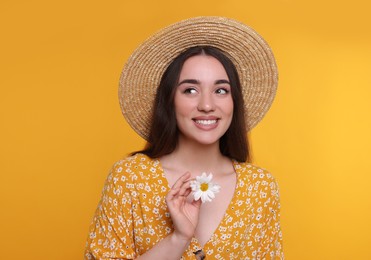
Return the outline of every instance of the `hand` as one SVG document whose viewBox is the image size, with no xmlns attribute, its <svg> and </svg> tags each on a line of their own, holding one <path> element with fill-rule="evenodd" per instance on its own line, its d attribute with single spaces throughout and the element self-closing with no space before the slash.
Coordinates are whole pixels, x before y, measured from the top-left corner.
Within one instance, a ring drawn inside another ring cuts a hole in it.
<svg viewBox="0 0 371 260">
<path fill-rule="evenodd" d="M 201 200 L 196 201 L 192 200 L 191 203 L 187 198 L 191 192 L 190 183 L 190 179 L 191 174 L 187 172 L 178 179 L 175 183 L 166 197 L 166 201 L 174 226 L 174 235 L 182 239 L 186 240 L 190 240 L 193 236 L 198 223 L 199 213 L 200 212 Z"/>
</svg>

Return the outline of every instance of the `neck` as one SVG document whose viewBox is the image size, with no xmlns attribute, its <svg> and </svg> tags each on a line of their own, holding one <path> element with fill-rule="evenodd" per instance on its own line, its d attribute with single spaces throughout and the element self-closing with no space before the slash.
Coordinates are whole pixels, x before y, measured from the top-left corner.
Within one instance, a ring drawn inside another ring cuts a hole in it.
<svg viewBox="0 0 371 260">
<path fill-rule="evenodd" d="M 202 172 L 219 172 L 221 164 L 225 163 L 229 159 L 222 155 L 219 148 L 219 142 L 207 145 L 185 141 L 180 138 L 177 147 L 174 152 L 166 156 L 161 159 L 162 163 L 168 168 L 174 171 L 178 172 L 190 171 L 191 173 L 198 174 Z"/>
</svg>

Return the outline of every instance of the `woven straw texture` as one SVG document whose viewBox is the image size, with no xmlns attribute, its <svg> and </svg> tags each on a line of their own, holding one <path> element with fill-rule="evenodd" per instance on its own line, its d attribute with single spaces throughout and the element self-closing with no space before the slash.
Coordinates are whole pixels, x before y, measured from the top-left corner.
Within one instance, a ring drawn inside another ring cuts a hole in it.
<svg viewBox="0 0 371 260">
<path fill-rule="evenodd" d="M 121 75 L 119 89 L 119 99 L 122 112 L 131 127 L 142 137 L 148 140 L 154 97 L 162 75 L 174 58 L 190 47 L 207 45 L 219 48 L 232 60 L 236 67 L 240 78 L 245 106 L 245 119 L 248 130 L 252 129 L 264 116 L 272 104 L 277 89 L 278 73 L 273 53 L 264 39 L 251 28 L 237 21 L 222 17 L 197 17 L 178 22 L 163 29 L 148 39 L 135 50 L 125 65 Z"/>
</svg>

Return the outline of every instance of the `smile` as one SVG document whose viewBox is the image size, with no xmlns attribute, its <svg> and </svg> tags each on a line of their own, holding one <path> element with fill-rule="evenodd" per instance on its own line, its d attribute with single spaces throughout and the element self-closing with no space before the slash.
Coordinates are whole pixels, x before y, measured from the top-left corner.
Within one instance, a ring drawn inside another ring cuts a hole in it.
<svg viewBox="0 0 371 260">
<path fill-rule="evenodd" d="M 204 125 L 212 125 L 217 123 L 217 120 L 215 119 L 213 120 L 194 120 L 197 124 Z"/>
</svg>

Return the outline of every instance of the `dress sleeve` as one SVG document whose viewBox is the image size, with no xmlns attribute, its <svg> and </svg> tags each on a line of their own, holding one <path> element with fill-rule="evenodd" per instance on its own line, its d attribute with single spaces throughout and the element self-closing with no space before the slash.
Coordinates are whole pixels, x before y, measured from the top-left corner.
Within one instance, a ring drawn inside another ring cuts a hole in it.
<svg viewBox="0 0 371 260">
<path fill-rule="evenodd" d="M 85 255 L 85 259 L 102 259 L 106 260 L 113 259 L 134 259 L 136 255 L 135 253 L 133 237 L 133 228 L 130 193 L 127 186 L 131 187 L 121 179 L 125 179 L 124 175 L 120 174 L 123 170 L 122 166 L 117 162 L 113 167 L 106 181 L 99 204 L 96 211 L 92 222 L 90 226 L 88 238 L 86 244 Z"/>
<path fill-rule="evenodd" d="M 269 198 L 267 202 L 268 203 L 267 212 L 266 225 L 265 233 L 262 240 L 262 244 L 261 259 L 280 259 L 280 260 L 284 259 L 283 249 L 282 244 L 282 233 L 280 225 L 280 204 L 279 189 L 277 183 L 273 177 L 269 184 L 270 188 L 270 194 Z"/>
</svg>

